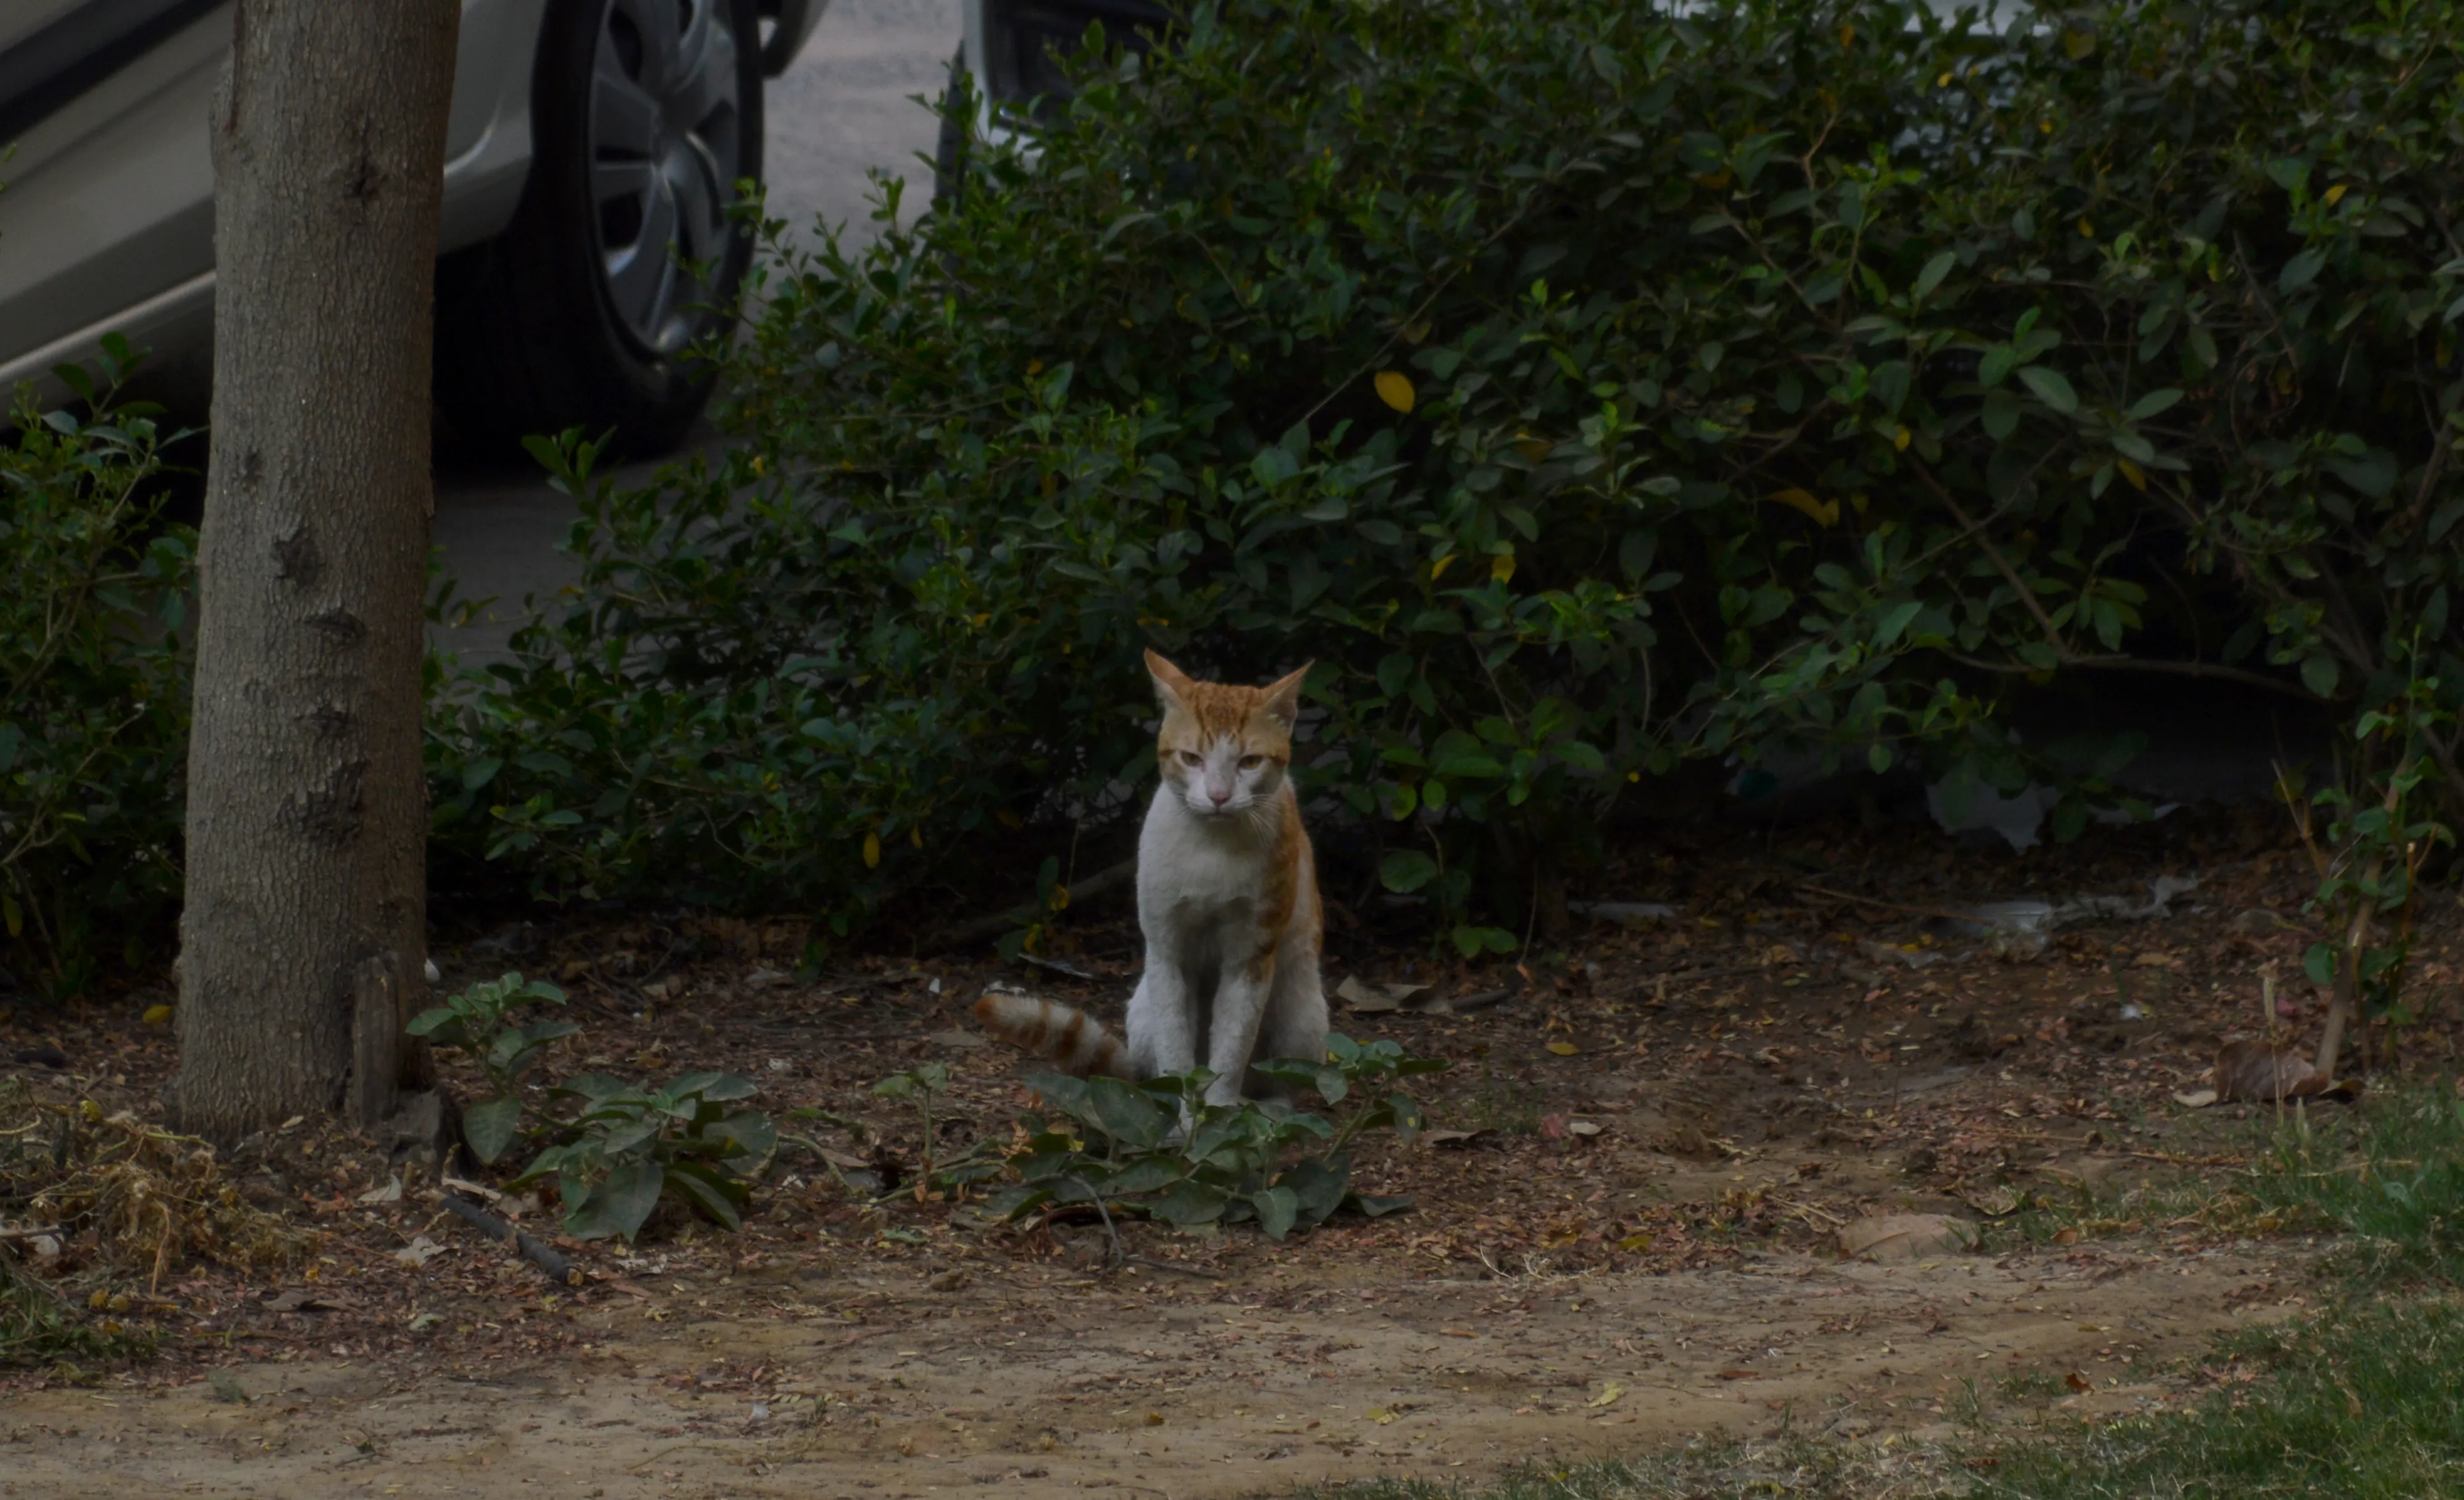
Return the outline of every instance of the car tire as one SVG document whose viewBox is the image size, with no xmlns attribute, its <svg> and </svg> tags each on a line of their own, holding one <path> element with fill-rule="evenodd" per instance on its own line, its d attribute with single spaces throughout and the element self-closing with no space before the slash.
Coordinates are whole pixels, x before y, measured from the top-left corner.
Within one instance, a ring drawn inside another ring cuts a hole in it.
<svg viewBox="0 0 2464 1500">
<path fill-rule="evenodd" d="M 703 412 L 716 377 L 706 348 L 728 331 L 754 248 L 755 229 L 733 211 L 737 180 L 759 177 L 762 130 L 758 0 L 552 0 L 541 30 L 532 97 L 534 157 L 518 209 L 501 235 L 438 261 L 435 391 L 449 432 L 472 448 L 505 451 L 528 435 L 574 429 L 613 430 L 618 450 L 636 456 L 672 450 Z M 686 274 L 687 261 L 713 272 L 706 284 Z M 674 17 L 673 39 L 651 24 Z"/>
</svg>

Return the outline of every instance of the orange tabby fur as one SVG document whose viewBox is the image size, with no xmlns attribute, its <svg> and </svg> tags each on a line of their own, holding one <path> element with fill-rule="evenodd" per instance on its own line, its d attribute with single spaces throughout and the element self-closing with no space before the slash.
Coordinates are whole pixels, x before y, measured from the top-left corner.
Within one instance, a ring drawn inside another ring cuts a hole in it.
<svg viewBox="0 0 2464 1500">
<path fill-rule="evenodd" d="M 1130 1004 L 1126 1041 L 1118 1044 L 1082 1013 L 1048 1003 L 987 996 L 977 1007 L 980 1022 L 1012 1044 L 1074 1070 L 1115 1067 L 1136 1078 L 1187 1070 L 1202 1060 L 1216 1075 L 1208 1098 L 1221 1104 L 1238 1096 L 1258 1056 L 1322 1060 L 1327 1019 L 1317 973 L 1323 922 L 1311 849 L 1287 773 L 1305 668 L 1263 689 L 1198 682 L 1151 651 L 1146 658 L 1163 711 L 1156 747 L 1162 781 L 1141 834 L 1138 879 L 1140 921 L 1147 943 L 1147 971 Z"/>
</svg>

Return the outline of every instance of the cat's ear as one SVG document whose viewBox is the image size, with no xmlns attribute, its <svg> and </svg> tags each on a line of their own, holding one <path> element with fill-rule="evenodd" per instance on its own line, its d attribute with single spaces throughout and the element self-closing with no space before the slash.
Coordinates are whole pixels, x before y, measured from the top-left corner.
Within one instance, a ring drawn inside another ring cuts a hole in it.
<svg viewBox="0 0 2464 1500">
<path fill-rule="evenodd" d="M 1187 674 L 1151 648 L 1144 651 L 1145 662 L 1156 688 L 1159 701 L 1168 710 L 1177 708 L 1186 711 L 1189 694 L 1196 684 Z"/>
<path fill-rule="evenodd" d="M 1314 663 L 1309 663 L 1265 689 L 1266 712 L 1283 724 L 1287 732 L 1296 722 L 1300 709 L 1300 694 L 1306 678 Z"/>
</svg>

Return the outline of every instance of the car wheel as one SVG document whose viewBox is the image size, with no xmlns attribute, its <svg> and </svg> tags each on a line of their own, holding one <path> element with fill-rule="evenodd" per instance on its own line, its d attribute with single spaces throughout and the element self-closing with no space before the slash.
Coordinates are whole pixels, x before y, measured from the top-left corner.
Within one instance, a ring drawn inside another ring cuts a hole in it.
<svg viewBox="0 0 2464 1500">
<path fill-rule="evenodd" d="M 552 0 L 541 33 L 533 86 L 534 155 L 522 200 L 508 229 L 495 239 L 439 260 L 436 393 L 451 432 L 480 447 L 504 448 L 525 436 L 576 427 L 615 430 L 620 449 L 637 454 L 672 449 L 702 412 L 715 377 L 704 349 L 728 329 L 753 250 L 754 231 L 734 214 L 738 180 L 759 177 L 762 122 L 757 0 Z"/>
</svg>

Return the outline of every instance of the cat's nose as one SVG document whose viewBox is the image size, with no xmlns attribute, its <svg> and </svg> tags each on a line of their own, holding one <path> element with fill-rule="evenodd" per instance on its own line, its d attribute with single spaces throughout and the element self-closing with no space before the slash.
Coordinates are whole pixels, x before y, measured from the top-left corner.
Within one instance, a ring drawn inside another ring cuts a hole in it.
<svg viewBox="0 0 2464 1500">
<path fill-rule="evenodd" d="M 1230 788 L 1218 789 L 1211 786 L 1207 789 L 1209 797 L 1216 805 L 1221 806 L 1228 803 L 1233 795 Z"/>
</svg>

